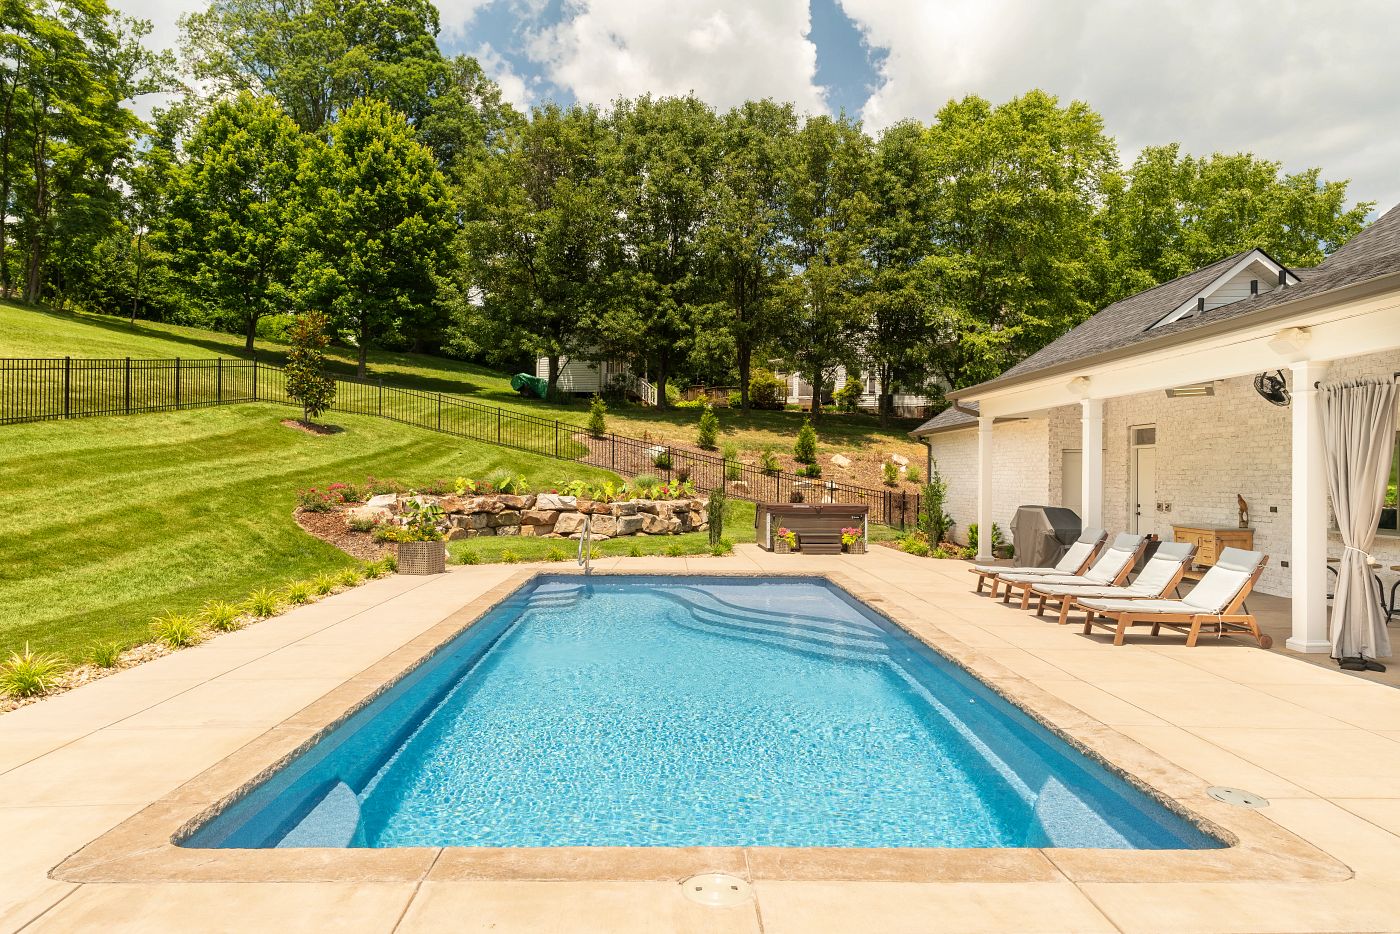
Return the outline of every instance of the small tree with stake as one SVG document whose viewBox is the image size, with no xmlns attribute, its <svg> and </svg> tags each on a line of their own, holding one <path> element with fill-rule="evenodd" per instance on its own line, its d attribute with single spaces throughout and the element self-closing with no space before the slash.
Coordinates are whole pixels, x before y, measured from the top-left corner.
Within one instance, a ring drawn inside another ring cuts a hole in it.
<svg viewBox="0 0 1400 934">
<path fill-rule="evenodd" d="M 331 407 L 335 396 L 335 381 L 327 372 L 325 350 L 329 343 L 327 332 L 328 317 L 321 311 L 309 311 L 298 316 L 290 331 L 292 346 L 285 369 L 287 392 L 290 398 L 302 405 L 304 414 L 303 422 L 307 424 Z"/>
</svg>

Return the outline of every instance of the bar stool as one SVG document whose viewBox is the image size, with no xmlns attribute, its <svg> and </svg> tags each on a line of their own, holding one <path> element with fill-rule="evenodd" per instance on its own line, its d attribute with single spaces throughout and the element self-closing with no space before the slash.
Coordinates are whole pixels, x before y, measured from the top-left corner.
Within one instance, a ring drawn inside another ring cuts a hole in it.
<svg viewBox="0 0 1400 934">
<path fill-rule="evenodd" d="M 1368 556 L 1367 563 L 1371 571 L 1377 591 L 1378 604 L 1386 614 L 1387 623 L 1396 611 L 1396 602 L 1397 590 L 1400 590 L 1400 580 L 1392 587 L 1389 604 L 1387 603 L 1384 584 L 1378 573 L 1383 564 L 1374 557 Z M 1340 557 L 1327 557 L 1328 570 L 1333 574 L 1334 578 L 1340 576 L 1337 568 L 1333 566 L 1340 562 Z M 1390 570 L 1400 570 L 1400 565 L 1393 565 Z M 1334 594 L 1328 594 L 1328 600 L 1333 598 Z"/>
</svg>

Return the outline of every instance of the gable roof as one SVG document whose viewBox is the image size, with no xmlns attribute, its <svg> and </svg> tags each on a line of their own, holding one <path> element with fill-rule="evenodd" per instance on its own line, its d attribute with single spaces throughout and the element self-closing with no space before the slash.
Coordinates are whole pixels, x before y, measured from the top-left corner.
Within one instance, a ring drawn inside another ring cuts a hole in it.
<svg viewBox="0 0 1400 934">
<path fill-rule="evenodd" d="M 977 416 L 961 410 L 957 407 L 950 406 L 913 430 L 908 434 L 917 438 L 932 434 L 969 427 L 977 424 L 978 420 Z M 975 413 L 978 409 L 978 405 L 975 401 L 962 405 L 962 409 L 970 409 Z"/>
<path fill-rule="evenodd" d="M 1145 342 L 1172 338 L 1185 332 L 1284 305 L 1400 270 L 1400 204 L 1392 208 L 1316 267 L 1297 271 L 1299 283 L 1215 308 L 1209 312 L 1153 327 L 1170 311 L 1191 298 L 1252 251 L 1247 251 L 1223 258 L 1203 268 L 1114 303 L 990 381 L 947 395 L 956 400 L 976 393 L 979 389 L 1032 379 L 1039 372 L 1111 352 L 1127 350 Z"/>
</svg>

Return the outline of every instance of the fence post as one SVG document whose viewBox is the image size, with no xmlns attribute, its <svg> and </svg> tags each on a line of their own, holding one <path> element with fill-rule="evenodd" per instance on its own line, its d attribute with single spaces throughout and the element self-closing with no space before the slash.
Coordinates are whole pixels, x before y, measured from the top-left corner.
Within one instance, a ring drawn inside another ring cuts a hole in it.
<svg viewBox="0 0 1400 934">
<path fill-rule="evenodd" d="M 175 357 L 175 404 L 178 409 L 181 404 L 181 378 L 180 357 Z"/>
<path fill-rule="evenodd" d="M 436 427 L 439 432 L 442 428 L 442 410 L 443 400 L 441 392 L 437 393 L 437 410 Z"/>
<path fill-rule="evenodd" d="M 216 359 L 217 380 L 216 397 L 216 402 L 222 403 L 222 357 Z"/>
<path fill-rule="evenodd" d="M 67 419 L 70 415 L 71 407 L 70 399 L 71 391 L 71 357 L 65 356 L 64 361 L 64 382 L 63 416 Z"/>
<path fill-rule="evenodd" d="M 554 456 L 556 459 L 560 456 L 559 433 L 560 423 L 556 420 L 554 423 L 554 429 L 553 433 L 554 437 Z"/>
<path fill-rule="evenodd" d="M 252 362 L 253 366 L 252 375 L 252 397 L 254 401 L 258 401 L 258 363 L 255 356 Z"/>
<path fill-rule="evenodd" d="M 131 359 L 129 356 L 125 358 L 124 379 L 124 409 L 126 414 L 130 414 L 131 408 Z"/>
<path fill-rule="evenodd" d="M 382 417 L 383 413 L 383 379 L 381 375 L 378 385 L 377 414 Z"/>
<path fill-rule="evenodd" d="M 610 464 L 612 469 L 616 470 L 616 444 L 617 436 L 613 433 L 611 436 L 611 449 Z"/>
</svg>

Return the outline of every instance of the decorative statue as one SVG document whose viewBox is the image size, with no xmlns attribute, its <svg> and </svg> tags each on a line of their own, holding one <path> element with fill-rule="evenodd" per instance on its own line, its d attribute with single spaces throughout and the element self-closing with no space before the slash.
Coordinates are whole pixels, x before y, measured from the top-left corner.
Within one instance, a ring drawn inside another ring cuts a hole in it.
<svg viewBox="0 0 1400 934">
<path fill-rule="evenodd" d="M 1248 503 L 1241 495 L 1237 493 L 1237 502 L 1239 514 L 1239 528 L 1244 529 L 1249 528 L 1249 514 Z"/>
</svg>

